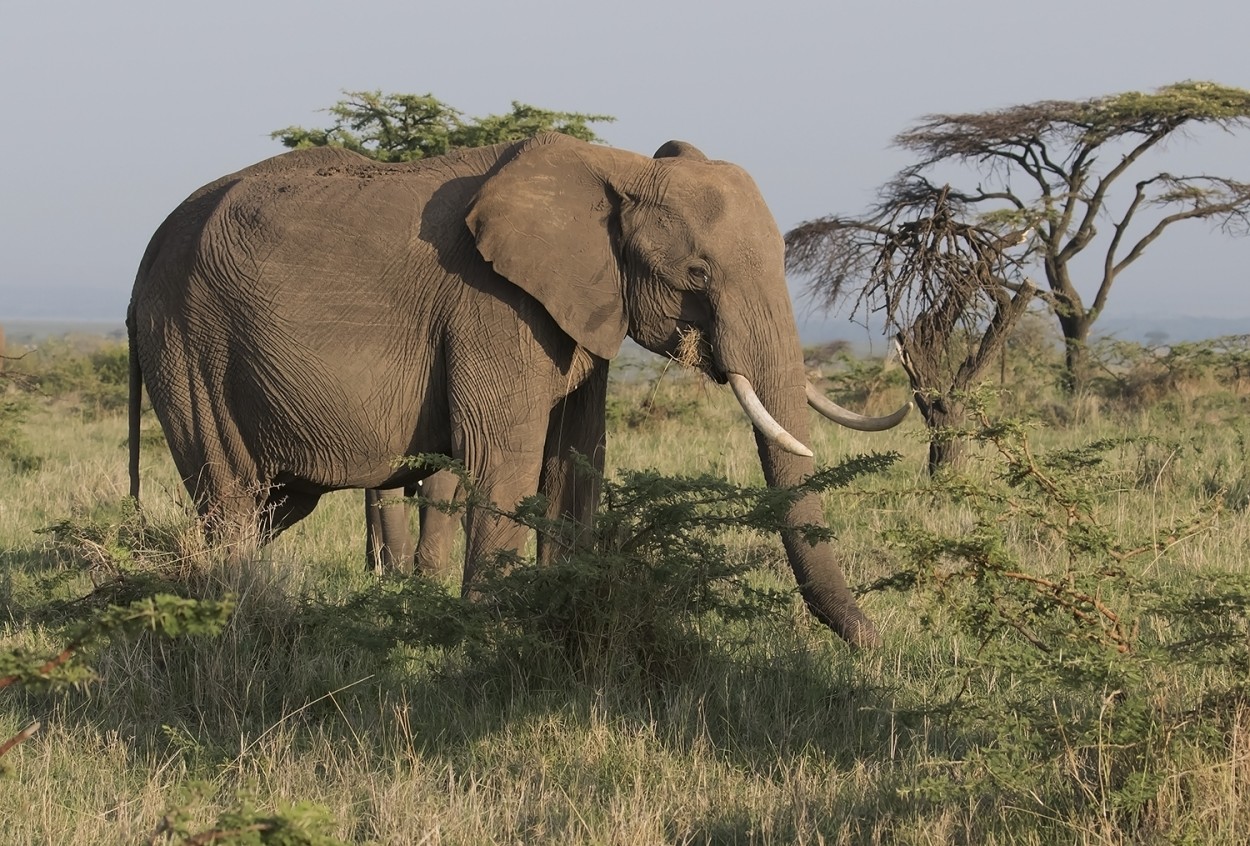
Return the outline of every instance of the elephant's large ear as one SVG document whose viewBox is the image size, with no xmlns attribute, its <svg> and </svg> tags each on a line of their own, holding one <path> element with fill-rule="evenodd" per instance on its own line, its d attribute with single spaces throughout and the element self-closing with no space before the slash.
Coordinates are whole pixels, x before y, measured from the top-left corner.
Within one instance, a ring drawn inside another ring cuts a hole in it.
<svg viewBox="0 0 1250 846">
<path fill-rule="evenodd" d="M 479 252 L 500 274 L 540 301 L 560 327 L 589 352 L 604 359 L 616 356 L 628 329 L 620 270 L 612 246 L 610 226 L 616 198 L 606 179 L 597 177 L 588 157 L 595 152 L 582 143 L 554 134 L 529 139 L 510 160 L 485 182 L 470 207 L 466 218 Z"/>
</svg>

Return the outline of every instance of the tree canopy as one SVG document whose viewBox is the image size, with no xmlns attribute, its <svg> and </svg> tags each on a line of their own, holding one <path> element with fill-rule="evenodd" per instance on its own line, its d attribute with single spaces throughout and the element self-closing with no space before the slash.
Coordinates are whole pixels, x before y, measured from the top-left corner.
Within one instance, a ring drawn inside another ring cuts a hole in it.
<svg viewBox="0 0 1250 846">
<path fill-rule="evenodd" d="M 384 94 L 380 91 L 353 91 L 326 110 L 335 118 L 333 124 L 323 130 L 292 126 L 271 133 L 271 137 L 292 149 L 316 146 L 341 146 L 382 161 L 404 162 L 443 154 L 455 148 L 476 147 L 526 138 L 549 130 L 594 142 L 601 141 L 589 124 L 614 122 L 612 116 L 547 110 L 514 101 L 510 113 L 466 119 L 462 112 L 428 94 Z"/>
<path fill-rule="evenodd" d="M 1209 82 L 1186 81 L 1165 86 L 1153 92 L 1130 92 L 1081 100 L 1050 100 L 976 113 L 928 115 L 894 139 L 895 144 L 918 155 L 918 161 L 883 186 L 878 204 L 862 217 L 832 216 L 804 223 L 786 235 L 790 269 L 810 276 L 812 293 L 829 304 L 851 289 L 865 290 L 882 249 L 896 242 L 899 221 L 928 214 L 939 196 L 954 216 L 1009 237 L 1024 237 L 1028 247 L 1013 260 L 1017 269 L 1041 268 L 1045 283 L 1037 293 L 1053 308 L 1067 344 L 1069 382 L 1081 380 L 1089 331 L 1104 309 L 1114 282 L 1167 228 L 1183 220 L 1208 220 L 1230 234 L 1245 234 L 1250 227 L 1250 184 L 1223 175 L 1147 172 L 1142 157 L 1181 129 L 1209 124 L 1231 132 L 1250 126 L 1250 91 Z M 934 182 L 928 174 L 947 162 L 973 166 L 982 178 L 975 188 L 963 190 Z M 1087 304 L 1075 284 L 1073 260 L 1088 250 L 1100 256 L 1093 273 L 1094 297 Z M 999 274 L 1006 288 L 1019 291 L 1021 274 Z M 1099 238 L 1098 224 L 1107 222 L 1110 229 Z"/>
</svg>

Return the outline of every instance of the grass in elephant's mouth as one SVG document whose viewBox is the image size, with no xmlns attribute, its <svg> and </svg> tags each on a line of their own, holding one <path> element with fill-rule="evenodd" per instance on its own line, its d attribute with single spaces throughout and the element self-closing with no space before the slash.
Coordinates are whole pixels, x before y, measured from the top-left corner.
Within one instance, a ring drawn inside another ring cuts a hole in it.
<svg viewBox="0 0 1250 846">
<path fill-rule="evenodd" d="M 701 369 L 706 365 L 709 359 L 708 350 L 708 343 L 704 334 L 700 329 L 689 327 L 681 330 L 677 347 L 672 357 L 678 363 L 688 368 Z"/>
</svg>

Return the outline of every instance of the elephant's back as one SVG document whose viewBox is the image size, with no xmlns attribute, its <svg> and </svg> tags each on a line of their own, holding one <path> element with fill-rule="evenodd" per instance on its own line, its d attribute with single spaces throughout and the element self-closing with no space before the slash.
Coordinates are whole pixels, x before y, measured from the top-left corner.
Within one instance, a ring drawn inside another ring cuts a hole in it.
<svg viewBox="0 0 1250 846">
<path fill-rule="evenodd" d="M 286 152 L 210 182 L 192 193 L 165 219 L 149 243 L 136 277 L 136 289 L 175 284 L 196 262 L 213 261 L 215 254 L 242 268 L 255 255 L 264 255 L 267 262 L 281 261 L 288 256 L 318 256 L 331 261 L 365 255 L 392 257 L 419 240 L 435 247 L 448 241 L 447 228 L 463 229 L 463 210 L 486 176 L 504 162 L 519 145 L 510 143 L 455 151 L 445 156 L 404 163 L 382 163 L 341 147 L 314 147 Z"/>
<path fill-rule="evenodd" d="M 287 152 L 210 183 L 192 194 L 166 219 L 151 240 L 136 277 L 133 300 L 137 309 L 152 308 L 164 313 L 198 308 L 189 301 L 211 299 L 256 320 L 272 318 L 321 322 L 331 317 L 346 321 L 367 319 L 370 311 L 389 312 L 413 298 L 413 287 L 437 278 L 427 266 L 438 261 L 449 231 L 464 229 L 463 218 L 448 212 L 466 203 L 480 181 L 473 167 L 457 179 L 447 179 L 445 163 L 433 161 L 420 167 L 379 163 L 342 148 L 321 147 Z M 425 214 L 436 194 L 442 211 L 434 216 Z"/>
<path fill-rule="evenodd" d="M 477 172 L 490 158 L 432 162 L 421 168 L 381 165 L 346 151 L 320 148 L 281 155 L 207 185 L 187 199 L 154 235 L 135 282 L 131 309 L 144 379 L 167 416 L 183 416 L 186 431 L 206 423 L 192 418 L 211 407 L 211 418 L 238 430 L 235 441 L 258 453 L 256 460 L 332 487 L 351 480 L 352 467 L 367 464 L 369 456 L 401 454 L 412 438 L 413 421 L 427 415 L 417 399 L 429 394 L 446 318 L 453 306 L 443 254 L 448 229 L 467 240 L 463 217 L 451 213 L 476 190 Z M 282 434 L 303 429 L 316 420 L 316 430 L 296 439 Z M 437 214 L 421 215 L 433 201 L 445 205 Z M 335 455 L 332 466 L 315 456 Z M 213 437 L 202 432 L 187 440 Z"/>
</svg>

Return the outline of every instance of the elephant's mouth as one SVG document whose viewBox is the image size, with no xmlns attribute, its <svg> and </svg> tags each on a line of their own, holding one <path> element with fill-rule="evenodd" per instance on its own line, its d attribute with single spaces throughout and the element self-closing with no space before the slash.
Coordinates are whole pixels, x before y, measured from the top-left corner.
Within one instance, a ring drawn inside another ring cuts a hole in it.
<svg viewBox="0 0 1250 846">
<path fill-rule="evenodd" d="M 707 333 L 697 325 L 684 321 L 678 321 L 676 331 L 677 339 L 674 350 L 671 354 L 672 358 L 680 364 L 703 372 L 718 384 L 725 384 L 728 380 L 728 374 L 715 363 Z"/>
</svg>

